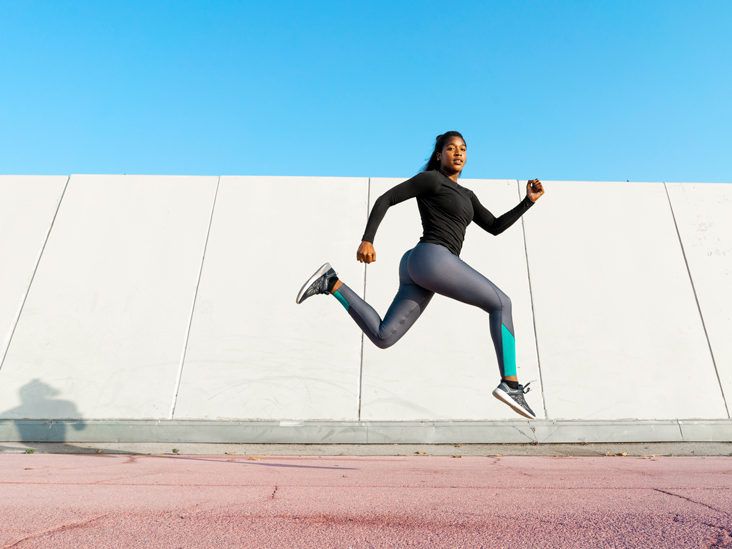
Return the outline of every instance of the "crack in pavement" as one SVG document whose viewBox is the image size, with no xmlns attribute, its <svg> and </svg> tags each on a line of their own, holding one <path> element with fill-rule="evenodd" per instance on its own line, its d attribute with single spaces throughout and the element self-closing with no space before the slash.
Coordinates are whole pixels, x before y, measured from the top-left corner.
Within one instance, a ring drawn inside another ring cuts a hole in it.
<svg viewBox="0 0 732 549">
<path fill-rule="evenodd" d="M 697 501 L 687 497 L 657 488 L 653 488 L 653 490 L 669 495 L 680 498 L 685 500 L 708 508 L 724 515 L 729 516 L 729 513 L 721 510 L 702 502 Z"/>
<path fill-rule="evenodd" d="M 96 522 L 113 514 L 114 513 L 105 513 L 100 515 L 76 522 L 67 523 L 30 534 L 22 538 L 2 546 L 2 549 L 7 549 L 18 546 L 22 542 L 42 537 L 43 536 L 67 530 L 86 527 Z M 192 512 L 197 508 L 209 504 L 210 500 L 206 500 L 181 509 L 173 509 L 166 511 L 172 514 L 176 514 L 181 518 L 185 518 L 186 514 Z"/>
<path fill-rule="evenodd" d="M 30 539 L 37 538 L 50 534 L 74 528 L 86 527 L 92 523 L 109 516 L 112 513 L 106 513 L 91 518 L 76 522 L 68 523 L 31 534 L 13 542 L 3 546 L 3 549 L 14 547 L 21 543 Z"/>
</svg>

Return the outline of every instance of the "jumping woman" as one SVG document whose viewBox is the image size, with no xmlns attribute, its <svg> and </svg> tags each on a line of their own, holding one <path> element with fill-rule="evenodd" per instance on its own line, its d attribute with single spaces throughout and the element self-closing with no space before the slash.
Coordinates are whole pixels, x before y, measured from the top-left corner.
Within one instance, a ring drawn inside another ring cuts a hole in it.
<svg viewBox="0 0 732 549">
<path fill-rule="evenodd" d="M 423 234 L 416 246 L 403 254 L 399 266 L 400 287 L 383 320 L 373 308 L 337 277 L 336 273 L 329 263 L 322 265 L 303 285 L 296 298 L 298 304 L 314 294 L 330 294 L 335 296 L 361 329 L 377 347 L 386 348 L 397 342 L 416 321 L 436 293 L 479 307 L 489 314 L 491 334 L 502 380 L 492 394 L 520 414 L 533 420 L 536 416 L 523 397 L 530 389 L 518 383 L 516 368 L 514 331 L 510 298 L 491 281 L 459 258 L 467 226 L 472 221 L 494 236 L 502 233 L 523 215 L 544 192 L 539 179 L 528 180 L 526 197 L 515 207 L 497 218 L 480 203 L 472 191 L 458 184 L 458 179 L 466 163 L 467 149 L 462 135 L 454 130 L 437 136 L 433 152 L 420 173 L 385 192 L 374 202 L 357 254 L 357 260 L 369 264 L 377 259 L 373 244 L 376 231 L 388 208 L 411 198 L 416 198 L 423 227 Z"/>
</svg>

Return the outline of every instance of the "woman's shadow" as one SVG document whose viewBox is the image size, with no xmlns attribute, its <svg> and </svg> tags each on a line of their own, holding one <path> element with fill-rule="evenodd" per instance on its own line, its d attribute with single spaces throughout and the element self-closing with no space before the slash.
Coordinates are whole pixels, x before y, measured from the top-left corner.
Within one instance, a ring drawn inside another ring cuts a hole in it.
<svg viewBox="0 0 732 549">
<path fill-rule="evenodd" d="M 54 398 L 61 394 L 59 390 L 44 382 L 38 378 L 34 378 L 19 389 L 20 402 L 19 406 L 0 412 L 0 423 L 9 424 L 17 434 L 11 434 L 3 425 L 3 440 L 26 443 L 42 443 L 46 450 L 80 453 L 98 453 L 97 449 L 78 446 L 66 443 L 67 431 L 67 425 L 78 431 L 85 429 L 86 425 L 73 401 Z M 37 418 L 72 418 L 57 421 Z M 7 450 L 19 448 L 7 446 Z"/>
<path fill-rule="evenodd" d="M 20 388 L 20 405 L 0 413 L 0 439 L 9 442 L 35 443 L 34 447 L 42 445 L 41 449 L 46 453 L 97 454 L 101 457 L 112 457 L 116 454 L 139 455 L 139 452 L 117 449 L 112 450 L 74 445 L 66 442 L 66 426 L 70 425 L 76 432 L 85 429 L 86 425 L 73 401 L 56 399 L 60 391 L 37 378 L 35 378 Z M 151 455 L 156 458 L 195 461 L 212 461 L 218 463 L 232 463 L 238 465 L 307 469 L 336 469 L 340 471 L 353 468 L 336 466 L 301 465 L 261 462 L 241 461 L 231 457 L 225 461 L 211 457 Z M 16 452 L 20 449 L 16 446 L 0 446 L 0 452 Z M 11 424 L 16 428 L 17 436 L 9 434 L 4 424 Z M 56 420 L 50 419 L 31 419 L 35 418 L 69 418 Z"/>
</svg>

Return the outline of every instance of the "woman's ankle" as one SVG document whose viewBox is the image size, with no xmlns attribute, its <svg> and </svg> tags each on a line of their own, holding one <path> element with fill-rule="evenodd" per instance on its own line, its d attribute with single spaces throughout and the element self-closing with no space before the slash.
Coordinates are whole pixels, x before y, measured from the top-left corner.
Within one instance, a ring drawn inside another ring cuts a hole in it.
<svg viewBox="0 0 732 549">
<path fill-rule="evenodd" d="M 517 376 L 508 376 L 500 378 L 502 379 L 500 380 L 505 383 L 512 389 L 518 389 L 519 383 L 518 385 Z"/>
</svg>

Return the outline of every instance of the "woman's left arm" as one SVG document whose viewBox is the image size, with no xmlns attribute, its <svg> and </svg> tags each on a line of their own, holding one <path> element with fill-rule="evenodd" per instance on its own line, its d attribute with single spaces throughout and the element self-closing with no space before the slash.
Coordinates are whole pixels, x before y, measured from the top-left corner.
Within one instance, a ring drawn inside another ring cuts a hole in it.
<svg viewBox="0 0 732 549">
<path fill-rule="evenodd" d="M 516 222 L 534 203 L 536 199 L 544 193 L 540 180 L 530 180 L 527 185 L 527 196 L 515 207 L 497 218 L 487 209 L 480 203 L 476 195 L 470 190 L 470 196 L 474 212 L 473 221 L 487 232 L 496 236 L 504 231 Z"/>
</svg>

